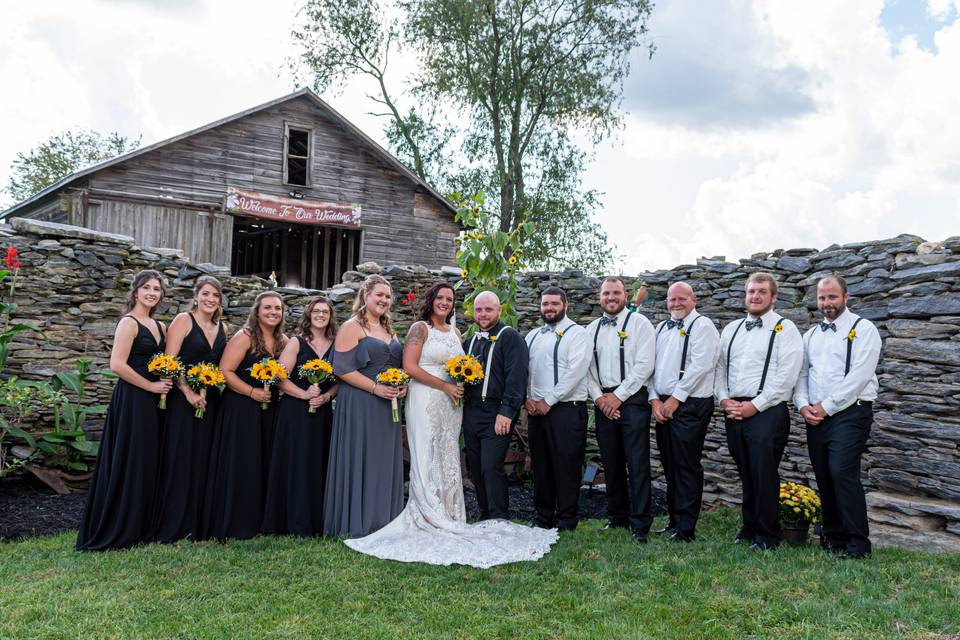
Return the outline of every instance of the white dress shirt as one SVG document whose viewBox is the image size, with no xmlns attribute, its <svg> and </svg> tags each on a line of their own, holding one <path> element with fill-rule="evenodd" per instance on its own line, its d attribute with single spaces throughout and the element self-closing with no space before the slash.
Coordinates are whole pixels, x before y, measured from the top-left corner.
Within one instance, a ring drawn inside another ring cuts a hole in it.
<svg viewBox="0 0 960 640">
<path fill-rule="evenodd" d="M 878 382 L 876 371 L 882 344 L 878 329 L 868 320 L 862 318 L 855 328 L 855 336 L 852 341 L 849 373 L 844 374 L 850 332 L 859 316 L 846 309 L 834 322 L 837 331 L 830 329 L 823 331 L 819 323 L 812 326 L 803 337 L 804 359 L 794 397 L 794 403 L 798 409 L 820 403 L 829 416 L 847 408 L 858 400 L 874 401 L 878 394 Z"/>
<path fill-rule="evenodd" d="M 711 397 L 714 393 L 714 374 L 719 351 L 720 334 L 710 319 L 700 314 L 694 309 L 683 320 L 683 333 L 680 327 L 668 328 L 665 321 L 658 325 L 656 335 L 656 364 L 652 384 L 650 388 L 650 399 L 657 399 L 664 395 L 672 396 L 682 403 L 689 397 L 700 398 Z M 689 339 L 686 363 L 683 378 L 679 377 L 684 343 Z"/>
<path fill-rule="evenodd" d="M 530 366 L 528 397 L 534 400 L 544 400 L 548 405 L 552 406 L 559 402 L 576 401 L 585 401 L 587 397 L 587 376 L 588 364 L 591 353 L 585 329 L 565 316 L 554 325 L 544 325 L 549 329 L 545 332 L 541 331 L 542 327 L 531 330 L 526 337 L 529 352 Z M 554 353 L 556 347 L 557 353 L 557 383 L 554 385 Z M 560 331 L 564 332 L 562 339 L 557 335 Z"/>
<path fill-rule="evenodd" d="M 613 317 L 614 323 L 600 326 L 602 317 L 594 320 L 586 329 L 590 352 L 588 387 L 590 398 L 597 399 L 603 394 L 602 388 L 616 387 L 613 392 L 621 401 L 625 401 L 639 391 L 648 381 L 653 371 L 655 359 L 655 334 L 651 322 L 642 314 L 624 309 Z M 627 333 L 623 342 L 624 352 L 624 376 L 621 381 L 620 331 Z M 594 356 L 594 341 L 596 337 L 596 356 Z"/>
<path fill-rule="evenodd" d="M 749 317 L 732 322 L 725 327 L 721 335 L 720 350 L 715 373 L 715 394 L 718 401 L 739 397 L 748 397 L 759 412 L 790 399 L 803 362 L 803 340 L 795 324 L 771 310 L 761 316 L 763 326 L 747 331 L 744 321 L 753 319 Z M 771 335 L 780 319 L 782 321 L 781 330 L 774 340 L 770 363 L 762 394 L 758 392 Z M 735 332 L 732 349 L 729 347 Z M 729 368 L 727 360 L 729 352 L 730 356 Z"/>
</svg>

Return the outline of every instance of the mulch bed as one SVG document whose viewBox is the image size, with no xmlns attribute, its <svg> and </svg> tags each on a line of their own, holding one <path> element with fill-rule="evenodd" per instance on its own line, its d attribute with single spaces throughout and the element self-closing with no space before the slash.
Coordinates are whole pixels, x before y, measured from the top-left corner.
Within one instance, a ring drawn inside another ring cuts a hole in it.
<svg viewBox="0 0 960 640">
<path fill-rule="evenodd" d="M 53 534 L 75 529 L 79 526 L 86 500 L 86 492 L 57 495 L 41 484 L 22 477 L 11 477 L 0 480 L 0 541 L 11 541 L 41 535 Z M 513 520 L 532 521 L 534 513 L 531 483 L 514 482 L 510 487 L 510 515 Z M 582 489 L 579 509 L 581 518 L 606 518 L 606 497 L 604 491 Z M 469 519 L 474 520 L 480 516 L 472 488 L 465 488 L 465 503 Z M 665 514 L 664 494 L 654 489 L 653 502 L 655 516 Z"/>
<path fill-rule="evenodd" d="M 10 477 L 0 480 L 0 541 L 8 541 L 72 530 L 78 528 L 85 506 L 87 492 L 78 492 L 65 495 L 58 495 L 42 484 L 23 477 Z"/>
</svg>

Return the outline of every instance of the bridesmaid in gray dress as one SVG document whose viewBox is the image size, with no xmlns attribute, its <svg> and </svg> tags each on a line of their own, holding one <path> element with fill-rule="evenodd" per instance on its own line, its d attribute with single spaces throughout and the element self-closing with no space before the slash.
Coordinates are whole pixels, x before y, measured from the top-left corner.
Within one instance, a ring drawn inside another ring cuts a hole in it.
<svg viewBox="0 0 960 640">
<path fill-rule="evenodd" d="M 390 399 L 403 397 L 407 390 L 377 384 L 375 380 L 378 374 L 390 367 L 402 367 L 402 348 L 391 326 L 389 312 L 393 296 L 389 283 L 381 276 L 371 275 L 365 281 L 354 303 L 352 317 L 344 323 L 335 341 L 333 359 L 334 372 L 341 382 L 335 407 L 324 503 L 324 534 L 330 536 L 361 537 L 379 529 L 395 518 L 403 509 L 403 470 L 401 424 L 392 421 Z"/>
</svg>

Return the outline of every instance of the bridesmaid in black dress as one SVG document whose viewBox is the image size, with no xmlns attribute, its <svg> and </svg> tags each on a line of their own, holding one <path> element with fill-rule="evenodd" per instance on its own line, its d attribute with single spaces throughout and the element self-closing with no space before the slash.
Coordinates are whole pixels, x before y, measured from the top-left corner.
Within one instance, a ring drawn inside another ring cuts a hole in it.
<svg viewBox="0 0 960 640">
<path fill-rule="evenodd" d="M 336 395 L 338 385 L 328 382 L 319 386 L 311 384 L 296 374 L 299 368 L 309 360 L 320 358 L 330 361 L 337 328 L 335 310 L 329 299 L 321 296 L 310 300 L 304 309 L 298 329 L 299 337 L 289 341 L 280 356 L 280 363 L 288 370 L 289 378 L 280 384 L 283 394 L 277 410 L 276 433 L 270 467 L 262 532 L 303 536 L 322 535 L 324 490 L 332 423 L 331 399 Z M 310 413 L 309 406 L 315 407 L 315 413 Z"/>
<path fill-rule="evenodd" d="M 267 470 L 273 445 L 276 385 L 268 391 L 250 376 L 250 368 L 263 358 L 276 358 L 285 345 L 283 301 L 276 292 L 267 291 L 257 295 L 244 327 L 229 340 L 220 363 L 228 387 L 222 397 L 215 425 L 200 537 L 220 540 L 253 538 L 258 533 L 262 521 Z M 267 410 L 261 409 L 261 403 L 269 403 Z"/>
<path fill-rule="evenodd" d="M 158 407 L 159 395 L 168 392 L 173 384 L 168 380 L 159 380 L 146 369 L 152 356 L 164 350 L 164 326 L 151 317 L 164 295 L 163 278 L 157 271 L 145 270 L 135 275 L 123 315 L 116 328 L 110 360 L 111 370 L 119 376 L 107 412 L 99 450 L 76 543 L 77 550 L 101 550 L 131 547 L 148 539 L 159 461 L 161 413 Z"/>
<path fill-rule="evenodd" d="M 401 425 L 392 421 L 390 399 L 403 397 L 407 390 L 375 383 L 376 375 L 390 367 L 401 367 L 402 348 L 391 326 L 389 313 L 392 297 L 390 285 L 382 276 L 372 275 L 367 278 L 354 303 L 352 316 L 342 327 L 336 338 L 333 365 L 340 382 L 334 419 L 324 504 L 324 535 L 362 537 L 386 525 L 403 510 L 403 470 Z"/>
<path fill-rule="evenodd" d="M 168 396 L 165 424 L 162 437 L 160 470 L 154 522 L 154 540 L 162 542 L 172 542 L 196 534 L 204 494 L 219 393 L 209 389 L 205 399 L 190 387 L 182 376 Z M 200 276 L 195 283 L 193 308 L 190 312 L 177 314 L 167 332 L 166 353 L 180 356 L 186 371 L 199 362 L 219 363 L 226 344 L 226 329 L 221 320 L 222 284 L 213 276 Z M 203 418 L 195 418 L 197 407 L 205 407 Z"/>
</svg>

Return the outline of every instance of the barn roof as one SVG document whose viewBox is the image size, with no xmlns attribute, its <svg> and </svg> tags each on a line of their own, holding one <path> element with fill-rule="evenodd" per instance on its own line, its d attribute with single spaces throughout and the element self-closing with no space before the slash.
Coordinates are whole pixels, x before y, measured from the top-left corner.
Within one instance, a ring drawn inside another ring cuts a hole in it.
<svg viewBox="0 0 960 640">
<path fill-rule="evenodd" d="M 319 97 L 315 92 L 308 88 L 303 88 L 294 92 L 159 142 L 132 151 L 93 165 L 72 173 L 27 199 L 0 213 L 0 219 L 16 214 L 64 188 L 89 175 L 166 146 L 285 102 L 306 96 L 349 132 L 359 138 L 375 156 L 386 163 L 420 187 L 452 213 L 456 213 L 456 207 L 426 182 L 341 114 Z"/>
</svg>

